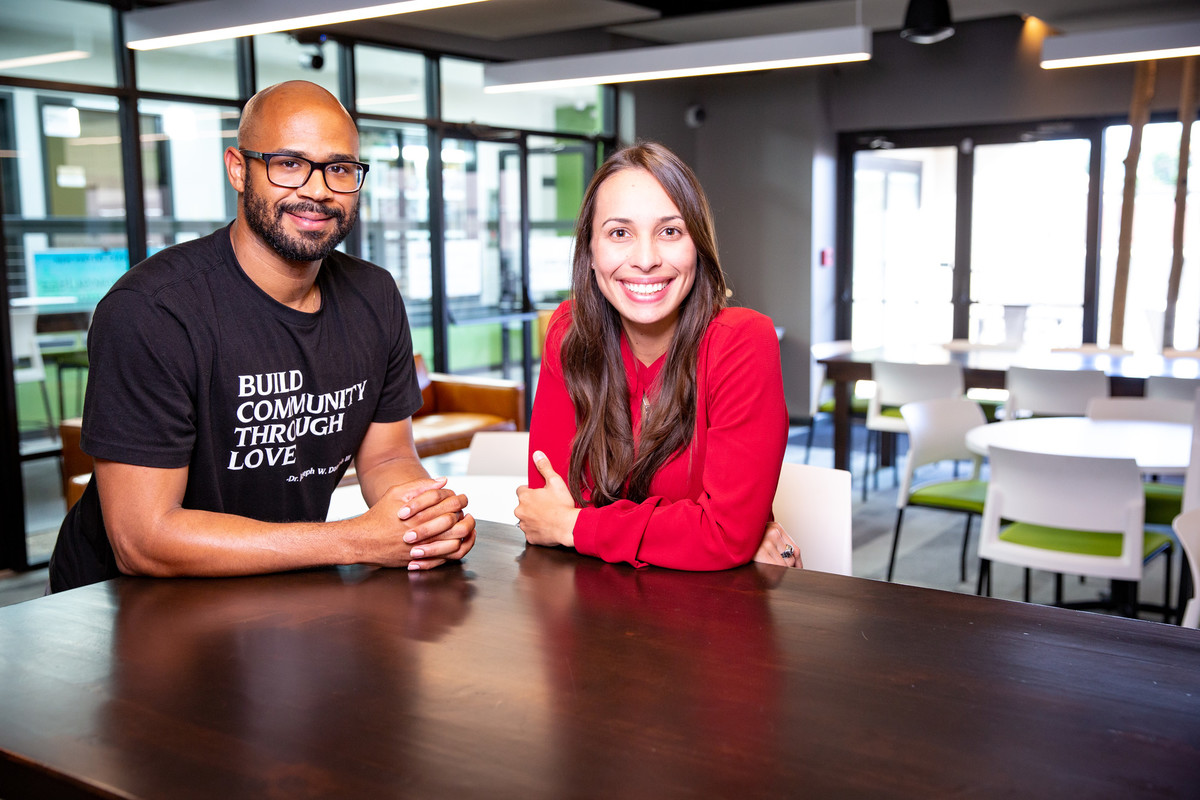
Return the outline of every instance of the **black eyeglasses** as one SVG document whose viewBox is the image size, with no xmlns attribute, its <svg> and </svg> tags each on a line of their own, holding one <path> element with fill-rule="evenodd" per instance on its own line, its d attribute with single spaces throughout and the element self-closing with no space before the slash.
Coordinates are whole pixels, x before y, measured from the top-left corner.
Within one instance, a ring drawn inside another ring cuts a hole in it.
<svg viewBox="0 0 1200 800">
<path fill-rule="evenodd" d="M 320 169 L 327 187 L 331 191 L 338 193 L 354 193 L 360 190 L 370 165 L 355 161 L 316 162 L 299 156 L 285 153 L 264 153 L 240 148 L 239 152 L 246 156 L 261 159 L 266 166 L 267 178 L 272 184 L 284 188 L 298 188 L 306 184 L 314 169 Z"/>
</svg>

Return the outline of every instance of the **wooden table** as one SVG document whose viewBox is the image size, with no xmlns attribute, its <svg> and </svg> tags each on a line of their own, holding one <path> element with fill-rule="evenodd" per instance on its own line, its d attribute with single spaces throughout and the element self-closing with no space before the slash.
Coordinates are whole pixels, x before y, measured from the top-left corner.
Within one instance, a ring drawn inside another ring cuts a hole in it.
<svg viewBox="0 0 1200 800">
<path fill-rule="evenodd" d="M 966 446 L 973 452 L 986 456 L 990 446 L 996 445 L 1004 448 L 1057 455 L 1121 458 L 1133 458 L 1145 473 L 1182 475 L 1186 472 L 1190 458 L 1192 429 L 1188 424 L 1151 421 L 1117 420 L 1095 420 L 1084 417 L 1046 417 L 1003 421 L 974 428 L 967 433 Z"/>
<path fill-rule="evenodd" d="M 1192 797 L 1200 779 L 1200 632 L 1164 625 L 765 565 L 711 574 L 612 566 L 565 549 L 526 548 L 516 528 L 481 521 L 479 543 L 464 565 L 415 574 L 400 570 L 342 569 L 238 579 L 120 579 L 0 609 L 0 796 L 24 797 L 236 798 L 897 797 Z"/>
<path fill-rule="evenodd" d="M 1102 353 L 1070 353 L 1035 350 L 1007 350 L 996 348 L 962 349 L 936 346 L 858 350 L 817 359 L 825 367 L 826 378 L 834 383 L 834 468 L 849 469 L 851 392 L 855 381 L 872 379 L 872 363 L 883 360 L 911 363 L 944 363 L 957 362 L 963 365 L 965 387 L 970 388 L 1004 389 L 1007 370 L 1012 366 L 1052 369 L 1088 370 L 1097 369 L 1104 371 L 1110 378 L 1110 393 L 1115 396 L 1139 396 L 1144 394 L 1145 379 L 1153 374 L 1192 378 L 1200 376 L 1200 359 L 1137 355 L 1113 355 Z"/>
</svg>

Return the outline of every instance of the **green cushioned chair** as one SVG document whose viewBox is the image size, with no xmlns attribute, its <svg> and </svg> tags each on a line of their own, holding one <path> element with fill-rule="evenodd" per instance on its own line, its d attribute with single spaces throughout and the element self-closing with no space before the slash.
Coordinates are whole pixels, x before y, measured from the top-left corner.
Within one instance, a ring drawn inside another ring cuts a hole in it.
<svg viewBox="0 0 1200 800">
<path fill-rule="evenodd" d="M 866 425 L 868 432 L 867 467 L 868 478 L 872 464 L 870 442 L 872 438 L 877 439 L 884 434 L 908 433 L 908 426 L 898 409 L 905 404 L 940 398 L 959 398 L 965 393 L 962 365 L 956 362 L 933 364 L 919 364 L 899 362 L 877 361 L 872 364 L 872 378 L 875 384 L 875 391 L 868 406 Z M 867 479 L 863 481 L 863 500 L 867 494 Z"/>
<path fill-rule="evenodd" d="M 1183 484 L 1156 482 L 1144 482 L 1145 507 L 1144 520 L 1147 525 L 1170 525 L 1173 521 L 1182 511 Z"/>
<path fill-rule="evenodd" d="M 904 404 L 898 411 L 908 428 L 909 448 L 897 497 L 897 515 L 886 580 L 892 581 L 902 524 L 906 507 L 923 507 L 964 513 L 966 517 L 960 561 L 960 581 L 966 581 L 966 565 L 972 519 L 983 512 L 988 483 L 979 478 L 982 458 L 967 449 L 965 439 L 967 431 L 986 423 L 985 414 L 977 403 L 964 397 L 946 397 Z M 968 460 L 973 464 L 971 478 L 962 480 L 939 480 L 913 487 L 916 468 L 937 462 Z"/>
<path fill-rule="evenodd" d="M 1139 468 L 1133 459 L 1053 455 L 989 446 L 990 484 L 982 519 L 979 552 L 981 560 L 978 593 L 990 592 L 990 563 L 999 561 L 1026 568 L 1025 600 L 1029 600 L 1028 570 L 1042 569 L 1057 573 L 1055 603 L 1062 606 L 1061 573 L 1089 575 L 1123 582 L 1131 591 L 1119 604 L 1126 615 L 1137 616 L 1139 607 L 1136 588 L 1146 563 L 1160 554 L 1165 554 L 1164 600 L 1161 612 L 1169 619 L 1174 540 L 1162 532 L 1145 530 L 1145 496 Z M 1079 608 L 1111 607 L 1112 600 L 1070 604 Z"/>
<path fill-rule="evenodd" d="M 816 421 L 818 415 L 832 416 L 835 411 L 835 400 L 830 397 L 820 403 L 817 408 L 817 412 L 809 422 L 806 443 L 804 463 L 808 465 L 814 441 Z M 852 426 L 855 421 L 861 422 L 865 420 L 867 408 L 869 403 L 869 397 L 859 395 L 856 391 L 852 391 L 850 417 Z M 828 380 L 823 384 L 823 388 L 832 388 L 833 382 Z"/>
</svg>

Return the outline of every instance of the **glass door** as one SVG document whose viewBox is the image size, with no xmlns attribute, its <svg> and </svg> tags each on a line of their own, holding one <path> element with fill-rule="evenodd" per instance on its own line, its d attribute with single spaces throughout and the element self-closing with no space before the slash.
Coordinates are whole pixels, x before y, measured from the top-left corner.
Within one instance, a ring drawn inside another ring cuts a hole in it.
<svg viewBox="0 0 1200 800">
<path fill-rule="evenodd" d="M 977 346 L 1054 348 L 1079 345 L 1091 331 L 1095 310 L 1095 252 L 1088 244 L 1094 230 L 1093 137 L 1056 129 L 1050 132 L 1017 128 L 916 132 L 897 137 L 863 136 L 854 144 L 851 217 L 850 334 L 856 348 L 944 344 L 956 339 Z"/>
<path fill-rule="evenodd" d="M 969 340 L 974 343 L 1011 346 L 1029 344 L 1040 348 L 1073 347 L 1081 344 L 1084 318 L 1090 143 L 1087 139 L 1058 140 L 980 145 L 974 149 L 971 230 Z"/>
<path fill-rule="evenodd" d="M 955 146 L 861 151 L 854 155 L 852 338 L 856 348 L 945 342 L 952 338 L 957 160 Z"/>
</svg>

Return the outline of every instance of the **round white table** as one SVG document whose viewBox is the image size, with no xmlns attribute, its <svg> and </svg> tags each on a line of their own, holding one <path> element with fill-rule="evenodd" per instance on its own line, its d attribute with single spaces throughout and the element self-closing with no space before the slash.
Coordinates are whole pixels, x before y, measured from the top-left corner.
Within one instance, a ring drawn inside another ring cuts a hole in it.
<svg viewBox="0 0 1200 800">
<path fill-rule="evenodd" d="M 450 476 L 447 487 L 467 496 L 469 503 L 466 511 L 477 519 L 500 522 L 515 525 L 517 520 L 513 513 L 517 505 L 516 488 L 527 483 L 527 479 L 521 476 L 475 475 Z M 334 491 L 326 521 L 345 519 L 365 513 L 367 507 L 358 485 L 346 485 L 338 488 Z"/>
<path fill-rule="evenodd" d="M 994 445 L 1010 449 L 1060 455 L 1125 458 L 1134 458 L 1142 471 L 1157 474 L 1182 474 L 1186 471 L 1190 456 L 1192 430 L 1190 425 L 1179 423 L 1121 420 L 1094 420 L 1084 417 L 1048 417 L 1005 421 L 980 426 L 967 432 L 966 443 L 970 451 L 983 455 Z"/>
</svg>

